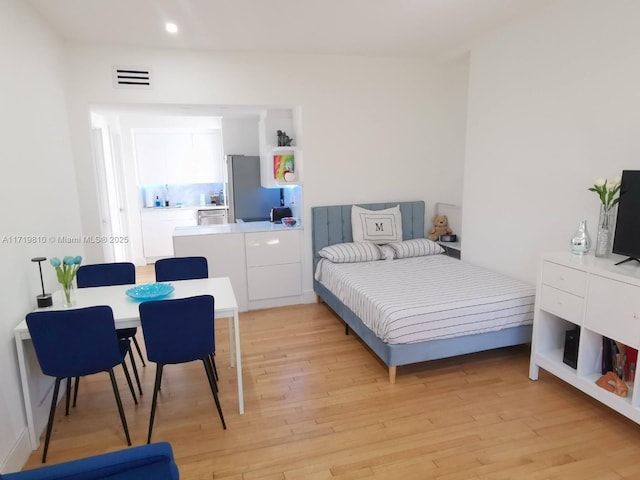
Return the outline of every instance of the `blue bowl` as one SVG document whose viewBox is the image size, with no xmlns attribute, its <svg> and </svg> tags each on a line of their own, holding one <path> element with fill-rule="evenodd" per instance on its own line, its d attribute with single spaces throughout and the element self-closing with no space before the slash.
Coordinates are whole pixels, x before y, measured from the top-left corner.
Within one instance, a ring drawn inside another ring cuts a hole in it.
<svg viewBox="0 0 640 480">
<path fill-rule="evenodd" d="M 127 290 L 126 293 L 129 297 L 135 300 L 154 300 L 161 299 L 169 295 L 174 291 L 174 287 L 168 283 L 151 283 L 136 286 Z"/>
</svg>

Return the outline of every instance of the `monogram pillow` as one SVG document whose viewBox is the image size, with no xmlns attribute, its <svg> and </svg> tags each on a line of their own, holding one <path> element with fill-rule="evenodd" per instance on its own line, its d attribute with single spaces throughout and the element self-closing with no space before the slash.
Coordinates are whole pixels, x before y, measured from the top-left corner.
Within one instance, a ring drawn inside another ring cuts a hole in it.
<svg viewBox="0 0 640 480">
<path fill-rule="evenodd" d="M 370 241 L 379 245 L 397 241 L 402 241 L 402 225 L 401 214 L 399 206 L 394 207 L 383 210 L 369 210 L 354 205 L 351 212 L 352 222 L 352 236 L 354 242 Z"/>
</svg>

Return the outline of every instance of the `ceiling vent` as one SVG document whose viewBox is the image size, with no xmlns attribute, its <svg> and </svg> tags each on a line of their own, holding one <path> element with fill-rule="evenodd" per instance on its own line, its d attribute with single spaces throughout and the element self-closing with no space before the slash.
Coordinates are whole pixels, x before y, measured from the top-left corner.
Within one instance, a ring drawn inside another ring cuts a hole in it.
<svg viewBox="0 0 640 480">
<path fill-rule="evenodd" d="M 151 89 L 151 76 L 150 69 L 131 67 L 123 67 L 113 66 L 113 82 L 115 88 L 122 88 Z"/>
</svg>

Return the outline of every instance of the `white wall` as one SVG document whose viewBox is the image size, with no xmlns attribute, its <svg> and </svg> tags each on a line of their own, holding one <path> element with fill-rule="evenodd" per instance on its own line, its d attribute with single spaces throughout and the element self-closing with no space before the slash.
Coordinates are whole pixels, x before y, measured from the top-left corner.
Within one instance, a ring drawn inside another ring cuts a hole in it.
<svg viewBox="0 0 640 480">
<path fill-rule="evenodd" d="M 81 184 L 83 226 L 89 234 L 100 230 L 97 202 L 92 184 L 95 174 L 90 152 L 88 125 L 88 107 L 91 103 L 110 104 L 152 103 L 171 104 L 299 107 L 304 134 L 304 215 L 309 219 L 309 208 L 316 205 L 343 203 L 424 199 L 431 209 L 437 200 L 459 203 L 461 195 L 466 79 L 466 61 L 462 60 L 453 66 L 434 66 L 419 60 L 321 56 L 226 54 L 112 47 L 82 44 L 68 44 L 73 94 L 70 98 L 71 122 L 77 171 Z M 154 88 L 148 90 L 129 90 L 112 88 L 111 65 L 133 65 L 152 68 Z M 311 292 L 311 232 L 305 229 L 305 291 Z M 101 251 L 87 250 L 91 259 L 100 260 Z"/>
<path fill-rule="evenodd" d="M 0 472 L 19 470 L 31 452 L 26 427 L 13 333 L 13 329 L 35 305 L 35 298 L 40 289 L 37 265 L 29 261 L 36 256 L 83 255 L 82 245 L 57 244 L 50 236 L 80 234 L 80 220 L 76 182 L 71 155 L 64 91 L 66 83 L 62 70 L 61 45 L 25 2 L 18 0 L 3 0 L 0 4 L 0 56 L 3 60 L 0 75 L 0 90 L 2 97 L 0 112 L 0 130 L 2 134 L 0 149 L 4 175 L 0 196 L 3 212 L 0 230 L 0 260 L 4 273 L 0 279 L 0 383 Z M 39 400 L 44 401 L 45 419 L 48 412 L 46 395 L 51 384 L 50 379 L 38 378 L 35 386 Z M 42 265 L 46 291 L 51 292 L 57 288 L 53 268 L 47 263 Z M 33 243 L 27 243 L 16 236 L 28 236 Z"/>
<path fill-rule="evenodd" d="M 599 0 L 565 0 L 549 6 L 535 17 L 506 28 L 471 50 L 467 150 L 464 177 L 464 258 L 533 283 L 540 253 L 550 250 L 567 250 L 572 235 L 581 219 L 586 219 L 593 240 L 600 203 L 595 193 L 586 191 L 596 177 L 618 175 L 622 169 L 640 169 L 640 28 L 640 2 L 629 0 L 606 2 Z"/>
</svg>

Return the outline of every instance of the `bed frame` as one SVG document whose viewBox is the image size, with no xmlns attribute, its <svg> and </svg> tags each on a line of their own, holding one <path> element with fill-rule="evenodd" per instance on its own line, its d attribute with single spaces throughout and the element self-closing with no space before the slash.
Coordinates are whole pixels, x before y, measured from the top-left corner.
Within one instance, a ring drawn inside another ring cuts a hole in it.
<svg viewBox="0 0 640 480">
<path fill-rule="evenodd" d="M 409 344 L 389 344 L 382 341 L 347 307 L 325 287 L 314 279 L 314 292 L 346 323 L 347 333 L 350 328 L 369 346 L 388 367 L 390 383 L 395 383 L 398 366 L 521 344 L 531 342 L 532 325 L 509 328 L 498 331 Z M 351 205 L 312 207 L 312 240 L 314 273 L 320 258 L 317 253 L 325 246 L 352 241 L 351 212 Z M 399 206 L 402 214 L 403 240 L 425 237 L 425 203 L 421 201 L 366 204 L 356 204 L 361 207 L 372 210 L 379 210 Z"/>
</svg>

